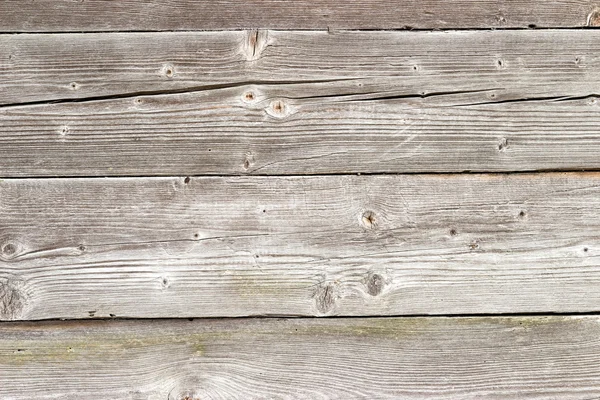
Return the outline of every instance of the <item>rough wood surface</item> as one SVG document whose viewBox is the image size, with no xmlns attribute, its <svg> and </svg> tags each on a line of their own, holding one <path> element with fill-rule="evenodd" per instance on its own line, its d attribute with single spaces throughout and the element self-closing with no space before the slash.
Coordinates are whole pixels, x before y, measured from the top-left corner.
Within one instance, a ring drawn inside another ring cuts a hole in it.
<svg viewBox="0 0 600 400">
<path fill-rule="evenodd" d="M 40 34 L 0 35 L 0 104 L 6 104 L 65 99 L 90 99 L 109 96 L 133 96 L 137 94 L 238 87 L 249 83 L 278 84 L 286 97 L 352 94 L 369 94 L 373 97 L 462 92 L 486 91 L 485 95 L 496 94 L 493 101 L 539 97 L 581 96 L 600 93 L 600 30 L 540 30 L 417 32 L 348 32 L 251 30 L 247 31 L 160 33 Z M 311 82 L 316 84 L 296 92 L 294 84 Z"/>
<path fill-rule="evenodd" d="M 389 315 L 600 311 L 600 283 L 599 244 L 600 173 L 551 173 L 547 174 L 284 177 L 58 179 L 3 180 L 0 185 L 0 319 L 88 318 L 93 317 L 223 317 L 255 315 Z"/>
<path fill-rule="evenodd" d="M 66 0 L 0 1 L 0 31 L 34 32 L 55 31 L 116 31 L 203 30 L 239 29 L 258 27 L 286 29 L 401 29 L 410 27 L 424 29 L 533 27 L 570 27 L 597 26 L 600 22 L 597 12 L 599 4 L 593 0 L 513 0 L 509 1 L 487 0 L 470 1 L 466 0 L 376 0 L 325 0 L 317 2 L 309 0 L 280 1 L 276 0 L 248 0 L 242 1 L 226 0 L 180 1 L 150 0 L 116 1 L 94 0 L 76 1 Z"/>
<path fill-rule="evenodd" d="M 195 321 L 176 320 L 25 323 L 0 325 L 0 396 L 4 399 L 70 399 L 93 398 L 121 400 L 264 399 L 553 399 L 569 400 L 595 399 L 600 391 L 600 320 L 596 317 L 537 317 L 533 318 L 451 318 L 330 319 Z"/>
<path fill-rule="evenodd" d="M 378 173 L 600 169 L 600 117 L 596 95 L 600 92 L 600 31 L 422 32 L 253 32 L 55 35 L 4 35 L 0 44 L 13 57 L 4 67 L 8 73 L 0 97 L 10 105 L 0 108 L 0 177 L 52 176 L 191 175 Z M 20 102 L 63 99 L 59 104 L 13 105 Z"/>
</svg>

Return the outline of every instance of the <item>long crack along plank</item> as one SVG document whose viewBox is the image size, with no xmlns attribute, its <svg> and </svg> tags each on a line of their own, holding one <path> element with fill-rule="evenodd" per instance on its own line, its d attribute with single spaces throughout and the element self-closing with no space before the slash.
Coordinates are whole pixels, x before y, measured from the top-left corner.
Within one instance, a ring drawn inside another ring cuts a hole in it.
<svg viewBox="0 0 600 400">
<path fill-rule="evenodd" d="M 195 399 L 375 399 L 593 399 L 600 391 L 600 321 L 598 317 L 536 317 L 532 318 L 438 318 L 243 320 L 194 320 L 62 322 L 5 324 L 0 326 L 0 397 L 10 399 L 73 399 L 80 398 L 170 400 Z"/>
<path fill-rule="evenodd" d="M 390 0 L 324 0 L 317 3 L 310 0 L 280 1 L 274 0 L 257 0 L 235 1 L 231 0 L 177 1 L 156 0 L 144 1 L 113 1 L 91 0 L 79 1 L 58 0 L 16 1 L 0 2 L 0 31 L 33 32 L 129 31 L 134 30 L 154 31 L 167 30 L 207 30 L 240 29 L 258 27 L 286 29 L 405 29 L 409 28 L 430 29 L 473 28 L 571 27 L 599 26 L 598 2 L 590 0 L 514 0 L 510 1 L 482 0 L 475 1 L 413 0 L 394 1 Z"/>
<path fill-rule="evenodd" d="M 426 32 L 252 32 L 50 35 L 3 35 L 0 44 L 9 59 L 2 67 L 10 78 L 2 82 L 0 117 L 0 177 L 86 176 L 300 174 L 561 170 L 600 169 L 600 138 L 597 94 L 600 90 L 600 31 L 574 31 Z"/>
<path fill-rule="evenodd" d="M 545 174 L 274 177 L 57 179 L 3 180 L 0 189 L 0 319 L 13 320 L 104 317 L 226 317 L 260 315 L 347 316 L 388 315 L 550 312 L 596 312 L 600 310 L 599 222 L 595 217 L 600 206 L 600 173 L 549 173 Z"/>
</svg>

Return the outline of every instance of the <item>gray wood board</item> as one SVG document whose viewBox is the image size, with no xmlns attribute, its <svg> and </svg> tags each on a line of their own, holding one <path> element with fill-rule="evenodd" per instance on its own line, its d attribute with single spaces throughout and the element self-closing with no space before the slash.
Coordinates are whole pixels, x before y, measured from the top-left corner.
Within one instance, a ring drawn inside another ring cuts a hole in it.
<svg viewBox="0 0 600 400">
<path fill-rule="evenodd" d="M 39 0 L 35 1 L 0 1 L 0 31 L 34 32 L 67 31 L 112 31 L 208 30 L 235 29 L 260 27 L 286 29 L 322 29 L 333 28 L 356 29 L 399 29 L 411 27 L 424 29 L 529 27 L 568 27 L 597 26 L 600 22 L 597 11 L 598 3 L 592 0 L 513 0 L 509 1 L 487 0 L 470 1 L 462 0 L 445 1 L 441 0 L 325 0 L 317 2 L 306 0 L 285 1 L 269 0 L 205 0 L 201 1 L 187 0 L 177 2 L 162 0 L 138 1 L 114 1 L 92 0 L 79 1 L 61 0 Z"/>
<path fill-rule="evenodd" d="M 332 35 L 322 32 L 245 32 L 47 35 L 3 35 L 0 44 L 13 57 L 3 68 L 15 72 L 3 81 L 2 101 L 14 104 L 0 107 L 0 177 L 50 176 L 197 175 L 376 173 L 488 171 L 569 170 L 600 168 L 600 124 L 596 94 L 600 92 L 600 31 L 549 31 L 455 32 L 346 32 Z M 34 104 L 15 106 L 14 102 L 54 100 L 66 101 L 58 104 Z"/>
<path fill-rule="evenodd" d="M 126 178 L 91 179 L 13 179 L 0 181 L 0 319 L 17 320 L 58 318 L 123 317 L 227 317 L 257 315 L 387 315 L 558 312 L 600 312 L 600 283 L 599 244 L 600 173 L 546 173 L 542 174 L 499 174 L 291 177 Z"/>
<path fill-rule="evenodd" d="M 69 399 L 92 398 L 121 400 L 261 399 L 551 399 L 578 400 L 595 398 L 600 391 L 600 320 L 596 317 L 532 317 L 528 318 L 402 318 L 371 319 L 211 320 L 108 321 L 0 324 L 0 397 L 7 399 Z"/>
<path fill-rule="evenodd" d="M 223 87 L 238 87 L 248 83 L 279 84 L 290 98 L 335 94 L 369 94 L 373 97 L 381 96 L 434 94 L 448 92 L 495 91 L 494 101 L 549 96 L 578 96 L 600 92 L 600 30 L 541 30 L 410 32 L 348 32 L 251 30 L 247 31 L 143 33 L 42 34 L 0 35 L 0 104 L 76 99 L 82 100 L 110 96 L 133 96 L 137 94 L 200 90 Z M 313 82 L 317 85 L 296 93 L 293 84 Z"/>
</svg>

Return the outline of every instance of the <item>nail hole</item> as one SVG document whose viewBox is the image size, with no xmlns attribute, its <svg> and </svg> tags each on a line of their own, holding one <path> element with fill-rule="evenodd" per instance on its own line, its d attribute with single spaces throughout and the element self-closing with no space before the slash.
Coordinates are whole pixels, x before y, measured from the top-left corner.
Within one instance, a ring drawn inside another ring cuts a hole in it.
<svg viewBox="0 0 600 400">
<path fill-rule="evenodd" d="M 191 177 L 187 177 L 184 179 L 184 183 L 187 184 L 189 184 L 191 179 L 189 178 Z"/>
<path fill-rule="evenodd" d="M 497 63 L 497 67 L 500 68 L 501 68 L 505 65 L 504 64 L 502 59 L 498 59 L 496 63 Z"/>
<path fill-rule="evenodd" d="M 255 96 L 253 92 L 247 92 L 245 95 L 245 99 L 249 101 L 250 101 L 254 100 Z"/>
<path fill-rule="evenodd" d="M 116 317 L 116 315 L 111 313 L 111 314 L 108 315 L 112 318 Z"/>
<path fill-rule="evenodd" d="M 193 238 L 197 238 L 195 239 L 199 238 L 199 234 L 197 233 L 196 232 L 193 236 L 195 237 Z"/>
<path fill-rule="evenodd" d="M 450 231 L 450 235 L 452 236 L 456 236 L 457 234 L 457 233 L 456 229 L 451 229 Z"/>
<path fill-rule="evenodd" d="M 583 251 L 586 252 L 588 252 L 589 249 L 586 247 L 584 247 Z"/>
<path fill-rule="evenodd" d="M 96 312 L 97 311 L 88 311 L 88 313 L 90 317 L 94 317 Z"/>
<path fill-rule="evenodd" d="M 71 84 L 70 82 L 70 86 L 72 90 L 76 90 L 78 87 L 78 86 L 76 82 L 72 82 Z"/>
<path fill-rule="evenodd" d="M 518 215 L 519 215 L 520 218 L 524 218 L 526 215 L 526 214 L 524 211 L 520 211 Z"/>
<path fill-rule="evenodd" d="M 529 23 L 528 28 L 533 29 L 537 28 L 537 25 L 535 24 L 530 24 Z"/>
<path fill-rule="evenodd" d="M 83 245 L 79 245 L 78 248 L 79 251 L 84 252 L 86 249 L 87 248 Z"/>
</svg>

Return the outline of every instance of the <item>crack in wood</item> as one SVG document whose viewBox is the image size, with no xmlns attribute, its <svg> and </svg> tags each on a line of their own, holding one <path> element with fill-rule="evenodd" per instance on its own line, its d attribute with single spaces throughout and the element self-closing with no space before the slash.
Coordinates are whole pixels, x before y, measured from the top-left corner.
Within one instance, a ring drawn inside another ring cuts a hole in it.
<svg viewBox="0 0 600 400">
<path fill-rule="evenodd" d="M 140 96 L 157 96 L 183 94 L 213 91 L 238 88 L 255 85 L 267 85 L 272 86 L 293 85 L 329 83 L 357 80 L 359 78 L 346 79 L 348 78 L 331 78 L 333 79 L 313 80 L 292 80 L 288 81 L 282 80 L 276 80 L 272 81 L 266 80 L 253 80 L 243 81 L 221 84 L 193 86 L 179 89 L 150 91 L 140 91 L 102 96 L 97 96 L 78 98 L 67 98 L 16 103 L 0 104 L 0 109 L 5 109 L 30 106 L 39 106 L 68 103 L 85 103 L 110 100 L 116 100 L 134 98 Z"/>
</svg>

